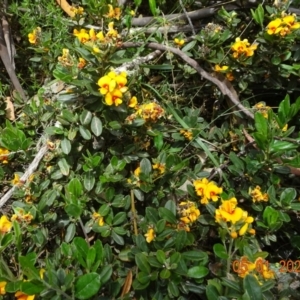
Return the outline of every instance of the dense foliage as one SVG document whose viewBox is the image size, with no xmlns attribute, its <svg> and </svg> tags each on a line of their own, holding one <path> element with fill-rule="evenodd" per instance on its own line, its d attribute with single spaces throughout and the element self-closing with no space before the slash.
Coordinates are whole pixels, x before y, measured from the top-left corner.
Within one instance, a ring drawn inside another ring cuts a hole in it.
<svg viewBox="0 0 300 300">
<path fill-rule="evenodd" d="M 6 12 L 0 11 L 9 21 L 16 46 L 16 71 L 27 97 L 10 90 L 11 81 L 1 74 L 0 147 L 1 210 L 0 225 L 0 299 L 158 299 L 221 299 L 300 299 L 298 274 L 300 270 L 299 188 L 300 180 L 299 126 L 300 24 L 297 19 L 297 3 L 276 2 L 227 4 L 212 4 L 201 1 L 128 1 L 121 6 L 115 1 L 80 0 L 70 5 L 64 1 L 23 0 L 11 2 Z M 171 13 L 181 14 L 181 18 L 169 17 Z M 143 19 L 141 15 L 152 15 L 152 19 Z M 189 13 L 194 10 L 199 15 L 195 18 Z"/>
</svg>

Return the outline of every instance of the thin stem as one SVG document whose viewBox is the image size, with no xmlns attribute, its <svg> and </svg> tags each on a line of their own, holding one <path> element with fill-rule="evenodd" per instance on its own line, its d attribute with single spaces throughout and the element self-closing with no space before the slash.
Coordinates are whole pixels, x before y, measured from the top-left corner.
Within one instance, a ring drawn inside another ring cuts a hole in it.
<svg viewBox="0 0 300 300">
<path fill-rule="evenodd" d="M 138 235 L 137 222 L 136 212 L 134 198 L 134 193 L 132 189 L 131 192 L 131 208 L 133 220 L 134 232 L 135 235 Z"/>
</svg>

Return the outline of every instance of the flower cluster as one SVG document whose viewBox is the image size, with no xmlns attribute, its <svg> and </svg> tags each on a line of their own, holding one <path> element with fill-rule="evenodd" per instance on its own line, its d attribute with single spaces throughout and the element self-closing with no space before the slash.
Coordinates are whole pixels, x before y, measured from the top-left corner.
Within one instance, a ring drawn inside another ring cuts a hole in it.
<svg viewBox="0 0 300 300">
<path fill-rule="evenodd" d="M 121 15 L 121 9 L 119 7 L 113 8 L 113 6 L 109 4 L 108 5 L 109 10 L 108 12 L 105 16 L 105 17 L 114 19 L 119 20 Z"/>
<path fill-rule="evenodd" d="M 126 72 L 122 72 L 119 74 L 113 71 L 111 71 L 106 75 L 102 77 L 98 80 L 98 86 L 100 87 L 99 92 L 103 95 L 105 95 L 105 103 L 110 106 L 114 105 L 115 106 L 122 104 L 122 100 L 123 94 L 124 93 L 126 92 L 128 88 L 126 87 L 127 81 L 127 76 Z"/>
<path fill-rule="evenodd" d="M 41 34 L 41 29 L 42 28 L 39 27 L 35 28 L 32 32 L 28 34 L 28 37 L 29 43 L 33 44 L 37 44 L 40 38 Z"/>
<path fill-rule="evenodd" d="M 100 213 L 94 212 L 92 216 L 93 219 L 97 222 L 100 227 L 103 226 L 104 226 L 105 222 L 104 221 L 104 217 L 99 214 Z"/>
<path fill-rule="evenodd" d="M 264 279 L 274 279 L 275 275 L 274 271 L 270 270 L 268 264 L 263 258 L 259 257 L 256 259 L 254 263 L 250 262 L 248 258 L 245 255 L 238 260 L 234 261 L 233 269 L 237 272 L 239 277 L 243 278 L 247 275 L 252 274 L 258 281 L 258 283 L 261 276 Z"/>
<path fill-rule="evenodd" d="M 187 130 L 180 130 L 180 134 L 182 134 L 187 140 L 191 141 L 193 139 L 193 135 L 191 131 Z"/>
<path fill-rule="evenodd" d="M 249 191 L 250 196 L 251 194 L 252 200 L 254 203 L 257 202 L 267 202 L 269 200 L 268 195 L 267 193 L 263 193 L 261 192 L 261 188 L 260 186 L 256 186 L 252 191 L 251 187 Z"/>
<path fill-rule="evenodd" d="M 118 31 L 114 29 L 114 22 L 110 22 L 108 25 L 108 29 L 105 35 L 102 30 L 101 32 L 96 33 L 94 28 L 91 28 L 89 31 L 83 28 L 79 30 L 75 29 L 74 29 L 73 33 L 78 39 L 81 43 L 86 44 L 87 44 L 92 47 L 94 53 L 99 53 L 100 49 L 98 47 L 98 43 L 96 42 L 104 43 L 108 43 L 115 39 L 119 37 Z"/>
<path fill-rule="evenodd" d="M 0 147 L 0 162 L 4 163 L 2 164 L 7 164 L 8 162 L 8 156 L 10 152 L 7 149 L 3 148 Z"/>
<path fill-rule="evenodd" d="M 143 121 L 150 123 L 150 122 L 154 123 L 156 122 L 165 115 L 165 112 L 163 108 L 158 104 L 154 102 L 150 102 L 150 103 L 140 105 L 140 106 L 136 105 L 136 112 L 126 118 L 126 123 L 131 124 L 133 120 L 137 119 L 135 118 L 141 118 L 145 120 Z"/>
<path fill-rule="evenodd" d="M 257 48 L 257 44 L 252 44 L 251 46 L 247 39 L 241 40 L 240 38 L 236 38 L 235 42 L 231 47 L 232 52 L 233 50 L 233 57 L 237 59 L 238 58 L 242 56 L 250 57 L 254 55 L 254 52 Z"/>
<path fill-rule="evenodd" d="M 28 213 L 27 213 L 21 208 L 16 208 L 15 210 L 15 214 L 12 215 L 11 220 L 12 221 L 16 220 L 18 222 L 26 222 L 28 224 L 32 221 L 34 217 L 33 216 L 30 212 Z"/>
<path fill-rule="evenodd" d="M 268 112 L 271 108 L 268 106 L 263 102 L 259 102 L 255 104 L 253 108 L 254 108 L 254 110 L 262 114 L 264 118 L 268 119 Z"/>
<path fill-rule="evenodd" d="M 254 221 L 253 217 L 248 216 L 248 212 L 243 210 L 239 207 L 237 207 L 237 199 L 234 197 L 228 200 L 222 200 L 222 204 L 215 211 L 215 218 L 216 222 L 220 224 L 223 228 L 227 228 L 232 238 L 236 238 L 239 236 L 243 236 L 247 231 L 251 234 L 255 234 L 255 230 L 251 228 L 250 224 Z"/>
<path fill-rule="evenodd" d="M 215 182 L 211 181 L 209 181 L 205 178 L 197 180 L 196 179 L 193 183 L 197 195 L 201 197 L 201 204 L 208 204 L 209 200 L 211 200 L 215 202 L 218 200 L 219 196 L 223 191 L 222 188 L 218 187 Z"/>
<path fill-rule="evenodd" d="M 276 35 L 285 36 L 291 33 L 292 31 L 300 28 L 300 23 L 296 21 L 295 16 L 293 15 L 288 15 L 281 18 L 277 18 L 269 23 L 267 26 L 267 33 L 270 35 Z"/>
<path fill-rule="evenodd" d="M 195 203 L 191 201 L 184 201 L 179 203 L 178 212 L 180 216 L 180 221 L 184 222 L 185 224 L 189 224 L 193 223 L 197 220 L 200 215 L 200 212 Z"/>
<path fill-rule="evenodd" d="M 160 163 L 156 163 L 152 165 L 153 170 L 157 170 L 159 173 L 160 174 L 166 173 L 165 172 L 165 164 Z"/>
<path fill-rule="evenodd" d="M 179 47 L 183 46 L 185 42 L 183 39 L 175 38 L 174 40 L 174 44 L 178 46 Z"/>
<path fill-rule="evenodd" d="M 226 78 L 230 81 L 233 81 L 234 80 L 234 76 L 233 76 L 232 72 L 229 71 L 229 67 L 225 65 L 221 67 L 221 66 L 217 64 L 214 68 L 215 72 L 218 72 L 225 73 Z"/>
<path fill-rule="evenodd" d="M 62 48 L 62 56 L 60 56 L 58 57 L 58 61 L 64 66 L 69 67 L 73 65 L 73 60 L 69 52 L 69 49 L 64 48 L 63 50 Z"/>
<path fill-rule="evenodd" d="M 77 7 L 71 7 L 71 11 L 73 12 L 75 16 L 79 16 L 83 15 L 84 11 L 84 8 L 79 6 Z"/>
</svg>

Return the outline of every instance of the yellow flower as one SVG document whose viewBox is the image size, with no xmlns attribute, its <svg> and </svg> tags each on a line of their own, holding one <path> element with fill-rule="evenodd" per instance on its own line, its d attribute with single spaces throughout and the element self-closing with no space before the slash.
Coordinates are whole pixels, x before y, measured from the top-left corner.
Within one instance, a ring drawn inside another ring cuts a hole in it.
<svg viewBox="0 0 300 300">
<path fill-rule="evenodd" d="M 116 88 L 122 93 L 126 92 L 127 91 L 127 87 L 125 86 L 127 82 L 127 80 L 126 76 L 127 76 L 126 72 L 123 72 L 119 74 L 116 74 L 113 70 L 106 75 L 102 77 L 98 80 L 98 84 L 101 88 L 99 90 L 101 94 L 105 95 L 109 92 L 113 92 Z"/>
<path fill-rule="evenodd" d="M 237 232 L 233 231 L 235 232 L 231 232 L 231 234 L 230 232 L 231 238 L 236 239 L 238 236 Z"/>
<path fill-rule="evenodd" d="M 153 167 L 152 165 L 153 169 L 157 169 L 161 175 L 162 174 L 165 172 L 165 164 L 156 163 L 155 165 L 154 163 Z"/>
<path fill-rule="evenodd" d="M 255 235 L 256 233 L 255 229 L 252 228 L 248 230 L 248 233 L 252 235 Z"/>
<path fill-rule="evenodd" d="M 80 29 L 80 31 L 79 31 L 76 29 L 74 29 L 73 34 L 78 38 L 81 43 L 85 43 L 90 40 L 90 36 L 88 32 L 84 29 Z"/>
<path fill-rule="evenodd" d="M 226 222 L 230 222 L 234 224 L 242 219 L 243 215 L 243 211 L 241 208 L 237 207 L 237 201 L 234 197 L 228 200 L 222 200 L 222 204 L 218 207 L 220 208 L 215 210 L 215 218 L 217 223 Z"/>
<path fill-rule="evenodd" d="M 237 272 L 239 277 L 243 278 L 251 272 L 256 269 L 256 264 L 251 262 L 247 259 L 248 258 L 244 256 L 239 259 L 241 260 L 237 260 L 233 263 L 237 263 L 240 265 L 237 268 Z"/>
<path fill-rule="evenodd" d="M 191 131 L 185 130 L 180 130 L 180 132 L 186 139 L 190 141 L 191 140 L 193 139 L 193 135 Z"/>
<path fill-rule="evenodd" d="M 105 39 L 104 35 L 102 31 L 100 31 L 96 36 L 97 38 L 100 42 L 104 42 L 105 40 Z"/>
<path fill-rule="evenodd" d="M 82 15 L 84 12 L 84 8 L 79 6 L 78 8 L 74 7 L 71 7 L 71 11 L 73 11 L 75 15 Z"/>
<path fill-rule="evenodd" d="M 134 96 L 129 100 L 128 107 L 133 108 L 135 108 L 137 106 L 138 102 L 137 101 L 137 97 Z"/>
<path fill-rule="evenodd" d="M 223 192 L 222 188 L 219 188 L 213 181 L 209 181 L 205 178 L 199 180 L 195 180 L 193 184 L 195 188 L 197 195 L 201 197 L 201 204 L 207 204 L 209 199 L 215 202 L 217 201 L 219 197 L 218 195 L 222 193 Z"/>
<path fill-rule="evenodd" d="M 267 33 L 270 35 L 279 33 L 281 29 L 280 25 L 282 24 L 282 20 L 279 18 L 276 19 L 270 22 L 267 26 Z"/>
<path fill-rule="evenodd" d="M 270 271 L 268 262 L 266 262 L 263 258 L 259 257 L 255 260 L 256 271 L 261 274 L 264 279 L 273 279 L 275 278 L 275 274 L 274 271 L 271 270 Z"/>
<path fill-rule="evenodd" d="M 14 175 L 14 179 L 10 182 L 14 185 L 20 185 L 20 177 L 16 172 Z"/>
<path fill-rule="evenodd" d="M 2 281 L 0 283 L 0 295 L 5 295 L 6 293 L 5 287 L 7 283 L 8 282 Z"/>
<path fill-rule="evenodd" d="M 180 220 L 186 224 L 192 223 L 196 221 L 200 215 L 200 212 L 195 203 L 190 201 L 184 201 L 179 204 L 179 208 Z"/>
<path fill-rule="evenodd" d="M 28 39 L 31 44 L 37 44 L 39 37 L 40 37 L 41 29 L 42 28 L 38 27 L 37 28 L 33 30 L 34 31 L 28 34 Z"/>
<path fill-rule="evenodd" d="M 234 52 L 233 55 L 234 58 L 238 58 L 242 55 L 244 55 L 247 57 L 253 56 L 254 52 L 257 48 L 257 44 L 254 44 L 250 46 L 250 44 L 247 39 L 245 39 L 242 41 L 241 42 L 240 38 L 236 38 L 235 43 L 231 46 L 231 50 Z"/>
<path fill-rule="evenodd" d="M 143 235 L 147 238 L 146 239 L 147 243 L 151 243 L 154 239 L 155 237 L 155 232 L 153 228 L 149 228 L 146 234 Z"/>
<path fill-rule="evenodd" d="M 105 97 L 105 103 L 110 106 L 113 105 L 117 106 L 121 104 L 122 104 L 122 98 L 123 94 L 122 93 L 119 89 L 116 89 L 111 92 L 108 92 Z"/>
<path fill-rule="evenodd" d="M 260 202 L 262 201 L 267 202 L 269 200 L 268 195 L 267 193 L 262 194 L 260 186 L 256 186 L 252 191 L 251 187 L 249 191 L 250 196 L 251 194 L 252 200 L 255 204 L 255 202 Z"/>
<path fill-rule="evenodd" d="M 217 72 L 223 72 L 227 70 L 228 70 L 229 67 L 224 65 L 224 66 L 221 67 L 220 65 L 215 65 L 214 70 Z"/>
<path fill-rule="evenodd" d="M 3 148 L 0 147 L 0 162 L 4 163 L 2 164 L 7 164 L 8 162 L 8 156 L 10 152 L 7 149 Z"/>
<path fill-rule="evenodd" d="M 235 79 L 232 72 L 228 72 L 230 73 L 226 73 L 226 77 L 229 81 L 233 81 Z"/>
<path fill-rule="evenodd" d="M 86 63 L 85 59 L 81 58 L 79 58 L 79 62 L 77 66 L 79 69 L 83 69 L 86 65 Z"/>
<path fill-rule="evenodd" d="M 136 114 L 140 117 L 144 119 L 145 121 L 154 122 L 158 120 L 160 118 L 164 116 L 164 109 L 158 104 L 154 102 L 149 103 L 145 104 L 139 106 L 139 109 L 138 109 Z"/>
<path fill-rule="evenodd" d="M 98 221 L 98 225 L 101 226 L 99 227 L 104 226 L 105 222 L 104 223 L 104 219 L 101 215 Z"/>
<path fill-rule="evenodd" d="M 139 176 L 141 172 L 141 168 L 139 167 L 138 167 L 134 170 L 134 174 L 136 177 L 140 177 Z"/>
<path fill-rule="evenodd" d="M 36 295 L 28 295 L 20 291 L 19 291 L 15 293 L 15 296 L 17 300 L 34 300 L 35 296 Z"/>
<path fill-rule="evenodd" d="M 175 44 L 180 47 L 184 45 L 185 41 L 182 39 L 175 38 L 174 41 Z"/>
<path fill-rule="evenodd" d="M 40 278 L 43 279 L 44 278 L 44 274 L 46 270 L 42 268 L 41 268 L 39 272 Z"/>
<path fill-rule="evenodd" d="M 89 38 L 91 41 L 95 41 L 97 39 L 96 34 L 94 28 L 91 28 L 89 31 Z"/>
<path fill-rule="evenodd" d="M 286 123 L 282 129 L 282 133 L 283 132 L 287 131 L 288 127 L 288 123 L 287 125 Z"/>
<path fill-rule="evenodd" d="M 119 7 L 113 8 L 113 6 L 109 4 L 108 3 L 109 10 L 107 14 L 105 16 L 109 18 L 113 18 L 119 20 L 121 15 L 121 9 Z"/>
<path fill-rule="evenodd" d="M 31 221 L 34 217 L 29 213 L 25 214 L 22 216 L 23 221 L 27 222 L 28 223 L 32 222 Z"/>
<path fill-rule="evenodd" d="M 300 23 L 296 22 L 295 17 L 296 16 L 290 15 L 287 16 L 282 19 L 283 23 L 287 24 L 290 28 L 291 29 L 296 29 L 300 28 Z"/>
<path fill-rule="evenodd" d="M 248 223 L 245 223 L 241 228 L 239 231 L 239 235 L 242 236 L 247 232 L 248 227 Z"/>
<path fill-rule="evenodd" d="M 12 226 L 12 224 L 8 219 L 6 215 L 2 215 L 0 219 L 0 233 L 4 234 L 9 232 L 11 230 Z"/>
<path fill-rule="evenodd" d="M 131 9 L 130 14 L 133 18 L 135 16 L 135 12 L 136 11 L 132 10 Z"/>
<path fill-rule="evenodd" d="M 118 31 L 114 29 L 114 22 L 110 22 L 108 25 L 108 30 L 106 35 L 107 37 L 116 38 L 118 37 Z"/>
</svg>

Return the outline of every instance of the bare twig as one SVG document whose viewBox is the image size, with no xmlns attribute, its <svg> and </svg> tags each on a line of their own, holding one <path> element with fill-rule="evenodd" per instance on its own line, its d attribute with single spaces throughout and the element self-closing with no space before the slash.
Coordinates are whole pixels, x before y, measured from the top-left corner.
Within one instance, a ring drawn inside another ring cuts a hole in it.
<svg viewBox="0 0 300 300">
<path fill-rule="evenodd" d="M 131 191 L 131 195 L 130 193 L 131 199 L 131 208 L 133 221 L 134 233 L 136 235 L 138 235 L 137 222 L 137 217 L 136 213 L 135 204 L 134 193 L 132 189 Z"/>
<path fill-rule="evenodd" d="M 213 15 L 217 9 L 213 8 L 203 8 L 205 9 L 194 10 L 196 11 L 187 12 L 187 14 L 172 14 L 164 16 L 164 17 L 167 21 L 180 20 L 186 20 L 187 16 L 191 19 L 189 20 L 194 20 L 209 17 Z M 133 18 L 131 22 L 132 26 L 145 26 L 149 25 L 154 22 L 159 18 L 155 17 L 144 17 L 142 18 Z"/>
<path fill-rule="evenodd" d="M 129 62 L 123 64 L 119 67 L 114 70 L 118 73 L 124 71 L 133 70 L 131 69 L 136 69 L 139 65 L 152 60 L 161 55 L 161 51 L 157 50 L 155 50 L 155 51 L 143 57 L 140 57 L 136 58 Z"/>
<path fill-rule="evenodd" d="M 186 16 L 186 20 L 187 19 L 192 31 L 193 35 L 196 35 L 196 33 L 192 23 L 191 19 L 188 14 L 182 2 L 182 0 L 179 0 L 180 5 L 183 11 L 185 16 Z"/>
<path fill-rule="evenodd" d="M 38 166 L 40 162 L 44 156 L 47 152 L 48 151 L 48 147 L 46 143 L 40 148 L 40 149 L 31 163 L 23 175 L 20 179 L 20 182 L 26 182 L 30 176 L 34 173 Z M 0 208 L 4 206 L 5 204 L 10 198 L 18 187 L 18 185 L 14 185 L 0 200 Z"/>
<path fill-rule="evenodd" d="M 203 69 L 196 61 L 188 56 L 182 51 L 179 49 L 163 45 L 156 43 L 151 43 L 145 44 L 141 43 L 125 42 L 122 46 L 125 48 L 145 46 L 149 48 L 155 49 L 163 51 L 170 51 L 178 56 L 192 67 L 197 71 L 199 75 L 204 78 L 216 85 L 220 90 L 222 94 L 227 96 L 233 104 L 235 106 L 243 112 L 249 119 L 254 119 L 253 113 L 248 110 L 244 107 L 240 101 L 236 92 L 230 82 L 220 74 L 215 74 L 217 73 L 210 74 Z"/>
</svg>

